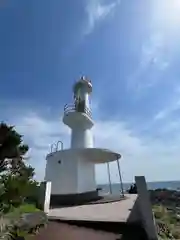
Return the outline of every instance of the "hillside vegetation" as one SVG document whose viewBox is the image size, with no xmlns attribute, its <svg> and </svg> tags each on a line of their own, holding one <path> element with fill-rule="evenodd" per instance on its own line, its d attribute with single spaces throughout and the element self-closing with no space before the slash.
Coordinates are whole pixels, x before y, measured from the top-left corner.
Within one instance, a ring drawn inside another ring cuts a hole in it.
<svg viewBox="0 0 180 240">
<path fill-rule="evenodd" d="M 46 215 L 41 211 L 41 207 L 38 201 L 38 196 L 40 189 L 39 184 L 33 178 L 35 173 L 33 168 L 28 163 L 27 153 L 29 148 L 26 144 L 23 143 L 23 136 L 16 131 L 14 126 L 9 126 L 5 123 L 1 123 L 0 126 L 0 239 L 15 239 L 20 236 L 26 238 L 30 234 L 35 234 L 39 227 L 43 226 L 47 221 Z"/>
</svg>

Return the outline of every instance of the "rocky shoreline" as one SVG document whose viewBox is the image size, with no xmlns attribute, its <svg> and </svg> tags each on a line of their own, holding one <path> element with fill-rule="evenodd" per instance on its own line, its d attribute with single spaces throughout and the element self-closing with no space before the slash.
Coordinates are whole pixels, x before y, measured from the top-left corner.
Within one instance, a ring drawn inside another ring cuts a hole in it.
<svg viewBox="0 0 180 240">
<path fill-rule="evenodd" d="M 164 189 L 157 189 L 155 190 L 150 190 L 150 197 L 152 204 L 154 214 L 156 222 L 158 235 L 159 235 L 160 239 L 180 239 L 180 193 L 179 191 Z"/>
<path fill-rule="evenodd" d="M 150 194 L 151 202 L 154 204 L 161 204 L 168 207 L 173 208 L 180 208 L 180 191 L 164 189 L 157 189 L 155 190 L 149 190 Z"/>
</svg>

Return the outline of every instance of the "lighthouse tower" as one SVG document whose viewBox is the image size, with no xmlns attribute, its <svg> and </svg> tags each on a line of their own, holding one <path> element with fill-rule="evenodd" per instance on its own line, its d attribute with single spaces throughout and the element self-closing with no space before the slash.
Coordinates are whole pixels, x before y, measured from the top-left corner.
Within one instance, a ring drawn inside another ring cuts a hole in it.
<svg viewBox="0 0 180 240">
<path fill-rule="evenodd" d="M 65 105 L 64 110 L 63 122 L 71 129 L 71 147 L 68 149 L 63 149 L 63 145 L 60 140 L 55 146 L 55 148 L 51 148 L 51 153 L 48 154 L 46 158 L 47 162 L 46 165 L 45 180 L 51 182 L 51 205 L 67 205 L 80 204 L 86 202 L 97 200 L 99 198 L 95 178 L 95 164 L 102 163 L 106 163 L 110 161 L 118 160 L 122 155 L 109 150 L 100 148 L 95 148 L 93 145 L 93 141 L 92 128 L 94 124 L 90 106 L 90 96 L 92 92 L 92 83 L 84 77 L 80 77 L 82 78 L 73 85 L 74 103 L 69 105 Z M 61 149 L 58 148 L 59 143 L 61 143 Z"/>
<path fill-rule="evenodd" d="M 93 138 L 91 130 L 94 124 L 92 118 L 90 107 L 90 95 L 92 91 L 92 86 L 91 82 L 85 79 L 85 77 L 83 77 L 74 85 L 73 89 L 74 95 L 74 104 L 72 105 L 65 105 L 64 112 L 65 112 L 63 120 L 64 123 L 71 128 L 72 132 L 71 137 L 71 147 L 72 149 L 81 148 L 92 148 L 93 146 Z"/>
</svg>

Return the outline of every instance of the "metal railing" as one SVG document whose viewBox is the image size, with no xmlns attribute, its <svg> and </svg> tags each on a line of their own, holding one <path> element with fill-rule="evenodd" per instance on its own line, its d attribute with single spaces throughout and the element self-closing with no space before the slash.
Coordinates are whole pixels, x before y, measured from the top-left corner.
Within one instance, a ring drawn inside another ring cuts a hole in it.
<svg viewBox="0 0 180 240">
<path fill-rule="evenodd" d="M 58 148 L 59 146 L 59 142 L 61 145 L 61 149 L 59 150 L 63 150 L 63 142 L 61 141 L 56 142 L 58 143 L 53 143 L 51 146 L 51 152 L 50 153 L 56 152 L 60 149 Z"/>
<path fill-rule="evenodd" d="M 64 107 L 64 114 L 66 115 L 71 112 L 79 112 L 87 114 L 91 119 L 92 117 L 92 113 L 90 109 L 85 106 L 78 104 L 77 105 L 73 104 L 69 105 L 71 104 L 66 104 Z"/>
</svg>

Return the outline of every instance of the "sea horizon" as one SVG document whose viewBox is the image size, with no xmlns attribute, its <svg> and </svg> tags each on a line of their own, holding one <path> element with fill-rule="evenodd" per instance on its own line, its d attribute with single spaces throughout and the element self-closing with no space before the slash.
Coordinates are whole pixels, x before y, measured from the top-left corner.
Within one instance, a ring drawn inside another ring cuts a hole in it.
<svg viewBox="0 0 180 240">
<path fill-rule="evenodd" d="M 180 178 L 179 180 L 164 180 L 160 181 L 162 180 L 156 181 L 145 181 L 148 183 L 152 183 L 157 182 L 155 183 L 159 182 L 163 183 L 161 182 L 180 182 Z M 105 185 L 110 183 L 107 182 L 105 183 L 98 183 L 98 185 Z M 123 182 L 123 184 L 132 184 L 135 182 Z M 110 182 L 113 184 L 119 184 L 119 182 Z"/>
<path fill-rule="evenodd" d="M 172 180 L 170 181 L 155 181 L 147 182 L 147 186 L 149 190 L 161 189 L 178 190 L 180 189 L 180 180 Z M 104 184 L 98 184 L 97 183 L 98 187 L 102 188 L 102 191 L 105 192 L 109 192 L 110 189 L 109 184 L 110 183 L 106 183 Z M 120 183 L 111 183 L 112 188 L 112 192 L 114 193 L 118 193 L 120 190 Z M 128 182 L 130 183 L 125 182 L 127 183 L 123 183 L 123 188 L 125 191 L 129 189 L 130 187 L 134 182 Z"/>
</svg>

